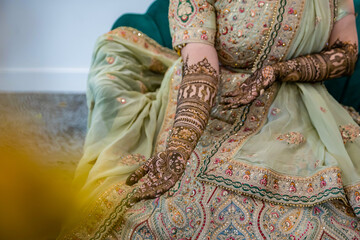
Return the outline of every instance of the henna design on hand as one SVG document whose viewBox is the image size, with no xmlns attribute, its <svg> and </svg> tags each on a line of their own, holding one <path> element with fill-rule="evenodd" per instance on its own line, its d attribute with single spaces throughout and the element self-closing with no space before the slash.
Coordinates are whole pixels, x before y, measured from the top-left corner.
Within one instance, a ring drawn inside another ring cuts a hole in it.
<svg viewBox="0 0 360 240">
<path fill-rule="evenodd" d="M 238 89 L 224 94 L 222 99 L 220 103 L 224 105 L 224 109 L 238 108 L 239 107 L 250 103 L 263 93 L 263 92 L 275 82 L 276 78 L 275 72 L 272 66 L 267 66 L 257 70 L 240 85 Z"/>
<path fill-rule="evenodd" d="M 255 99 L 277 79 L 284 82 L 319 82 L 328 79 L 337 78 L 346 75 L 351 75 L 354 71 L 358 55 L 358 46 L 354 43 L 342 42 L 337 40 L 330 48 L 321 52 L 321 53 L 298 57 L 284 62 L 280 62 L 273 65 L 261 68 L 256 71 L 237 89 L 224 95 L 221 103 L 225 105 L 225 108 L 236 108 L 249 103 Z"/>
<path fill-rule="evenodd" d="M 136 202 L 142 199 L 146 199 L 158 197 L 173 187 L 183 174 L 185 170 L 187 162 L 206 126 L 210 113 L 211 107 L 213 106 L 217 90 L 218 80 L 218 74 L 205 57 L 204 60 L 188 67 L 187 59 L 184 64 L 184 75 L 178 93 L 178 101 L 174 123 L 167 145 L 166 150 L 158 153 L 148 160 L 127 179 L 126 184 L 131 185 L 136 183 L 142 178 L 147 175 L 145 183 L 138 188 L 136 193 L 132 197 L 131 202 Z"/>
</svg>

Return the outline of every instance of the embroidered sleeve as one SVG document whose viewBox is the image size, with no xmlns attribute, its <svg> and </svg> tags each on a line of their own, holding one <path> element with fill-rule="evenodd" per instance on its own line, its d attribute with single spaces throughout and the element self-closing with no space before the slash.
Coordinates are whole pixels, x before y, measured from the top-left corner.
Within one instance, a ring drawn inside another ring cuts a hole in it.
<svg viewBox="0 0 360 240">
<path fill-rule="evenodd" d="M 211 45 L 214 45 L 216 30 L 216 17 L 215 10 L 213 4 L 214 0 L 170 0 L 169 13 L 169 18 L 170 30 L 172 37 L 172 43 L 175 50 L 177 50 L 186 44 L 195 42 L 198 43 L 203 43 Z"/>
<path fill-rule="evenodd" d="M 344 17 L 350 14 L 352 14 L 348 8 L 347 3 L 346 5 L 346 0 L 334 0 L 335 4 L 335 22 L 340 20 Z"/>
</svg>

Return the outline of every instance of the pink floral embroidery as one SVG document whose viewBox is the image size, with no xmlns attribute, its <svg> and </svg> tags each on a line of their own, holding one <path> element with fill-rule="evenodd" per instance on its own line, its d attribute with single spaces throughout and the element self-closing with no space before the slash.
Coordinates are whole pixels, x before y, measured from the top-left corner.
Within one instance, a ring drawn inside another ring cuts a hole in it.
<svg viewBox="0 0 360 240">
<path fill-rule="evenodd" d="M 230 152 L 232 150 L 228 148 L 224 148 L 220 151 L 224 153 L 225 152 Z"/>
<path fill-rule="evenodd" d="M 343 125 L 339 127 L 344 144 L 348 142 L 352 143 L 354 142 L 356 138 L 360 137 L 360 127 L 356 126 L 352 124 L 346 124 L 348 125 Z"/>
<path fill-rule="evenodd" d="M 291 14 L 297 14 L 297 11 L 292 8 L 289 8 L 289 9 L 288 13 Z"/>
<path fill-rule="evenodd" d="M 208 40 L 208 36 L 206 35 L 206 31 L 202 31 L 201 39 L 204 40 Z"/>
<path fill-rule="evenodd" d="M 292 27 L 287 24 L 285 24 L 283 29 L 286 31 L 292 31 Z"/>
<path fill-rule="evenodd" d="M 275 116 L 280 112 L 282 111 L 278 108 L 273 108 L 271 111 L 271 115 Z"/>
<path fill-rule="evenodd" d="M 341 174 L 339 172 L 337 175 L 338 179 L 337 177 L 337 183 L 342 184 Z"/>
<path fill-rule="evenodd" d="M 190 38 L 188 34 L 188 31 L 186 30 L 185 29 L 183 39 L 186 40 Z"/>
<path fill-rule="evenodd" d="M 115 62 L 115 58 L 113 57 L 107 57 L 106 60 L 108 63 L 109 64 L 113 64 Z"/>
<path fill-rule="evenodd" d="M 316 168 L 319 166 L 320 162 L 320 160 L 316 160 L 315 164 L 314 165 L 315 169 Z"/>
<path fill-rule="evenodd" d="M 355 201 L 358 202 L 360 201 L 360 194 L 357 190 L 354 194 L 355 194 Z"/>
<path fill-rule="evenodd" d="M 233 170 L 232 172 L 233 168 L 232 165 L 229 165 L 227 171 L 226 169 L 225 174 L 226 174 L 230 176 L 234 175 L 233 174 Z"/>
<path fill-rule="evenodd" d="M 245 173 L 245 175 L 243 177 L 244 180 L 250 180 L 250 172 L 248 169 Z"/>
<path fill-rule="evenodd" d="M 289 191 L 293 193 L 297 192 L 296 191 L 295 183 L 293 182 L 291 182 L 290 185 Z"/>
<path fill-rule="evenodd" d="M 257 107 L 261 107 L 265 106 L 265 103 L 259 100 L 256 100 L 255 103 L 256 108 Z"/>
<path fill-rule="evenodd" d="M 118 96 L 117 101 L 120 102 L 122 104 L 126 104 L 126 102 L 127 102 L 125 98 L 119 97 Z"/>
<path fill-rule="evenodd" d="M 323 176 L 321 176 L 320 179 L 321 183 L 320 181 L 320 187 L 325 187 L 326 185 L 326 181 L 325 181 Z"/>
<path fill-rule="evenodd" d="M 314 190 L 311 183 L 309 183 L 307 191 L 308 193 L 312 193 Z"/>
<path fill-rule="evenodd" d="M 117 78 L 115 76 L 110 74 L 106 74 L 106 75 L 110 80 L 114 80 Z"/>
<path fill-rule="evenodd" d="M 320 106 L 320 110 L 325 113 L 328 111 L 324 108 L 322 107 L 321 107 Z"/>
<path fill-rule="evenodd" d="M 259 119 L 258 117 L 257 119 L 257 117 L 253 115 L 253 116 L 250 117 L 250 121 L 253 121 L 251 122 L 257 121 L 258 123 Z"/>
<path fill-rule="evenodd" d="M 301 133 L 297 132 L 288 132 L 290 133 L 283 134 L 277 137 L 277 140 L 281 141 L 285 141 L 289 144 L 292 144 L 299 145 L 305 142 L 305 138 Z"/>
<path fill-rule="evenodd" d="M 286 43 L 281 40 L 278 40 L 277 46 L 286 46 Z"/>
<path fill-rule="evenodd" d="M 125 191 L 118 186 L 115 187 L 116 192 L 120 195 Z"/>
<path fill-rule="evenodd" d="M 246 26 L 246 28 L 250 29 L 254 27 L 254 24 L 252 23 L 248 23 Z"/>
<path fill-rule="evenodd" d="M 275 189 L 279 189 L 278 182 L 278 180 L 276 179 L 274 179 L 273 188 Z"/>
<path fill-rule="evenodd" d="M 216 164 L 223 163 L 223 160 L 220 160 L 220 158 L 215 158 L 214 164 Z"/>
<path fill-rule="evenodd" d="M 267 186 L 268 180 L 267 181 L 268 177 L 268 175 L 267 177 L 266 173 L 260 181 L 260 185 L 261 184 L 265 186 Z"/>
</svg>

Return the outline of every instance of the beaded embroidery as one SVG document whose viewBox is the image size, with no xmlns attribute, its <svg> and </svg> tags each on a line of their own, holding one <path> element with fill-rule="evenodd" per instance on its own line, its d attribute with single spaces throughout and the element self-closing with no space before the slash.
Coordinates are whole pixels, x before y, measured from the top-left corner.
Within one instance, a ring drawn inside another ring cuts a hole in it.
<svg viewBox="0 0 360 240">
<path fill-rule="evenodd" d="M 288 132 L 290 133 L 283 134 L 277 137 L 277 140 L 282 141 L 284 141 L 288 143 L 289 144 L 299 145 L 305 142 L 306 141 L 304 135 L 298 132 Z"/>
<path fill-rule="evenodd" d="M 360 127 L 352 124 L 346 124 L 348 125 L 343 125 L 339 127 L 341 133 L 342 139 L 343 137 L 344 144 L 349 143 L 347 142 L 353 143 L 356 139 L 360 137 Z"/>
<path fill-rule="evenodd" d="M 170 1 L 169 12 L 169 16 L 170 30 L 172 38 L 172 42 L 174 49 L 179 49 L 187 43 L 192 42 L 198 42 L 207 44 L 214 45 L 215 40 L 216 26 L 216 22 L 215 11 L 211 1 L 201 0 L 174 0 Z"/>
</svg>

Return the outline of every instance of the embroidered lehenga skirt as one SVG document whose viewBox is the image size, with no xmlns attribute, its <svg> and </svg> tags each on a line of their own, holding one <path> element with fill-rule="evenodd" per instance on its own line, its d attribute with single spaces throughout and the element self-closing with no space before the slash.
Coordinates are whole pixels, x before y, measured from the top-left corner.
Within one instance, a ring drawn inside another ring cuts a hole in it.
<svg viewBox="0 0 360 240">
<path fill-rule="evenodd" d="M 126 177 L 155 152 L 164 150 L 175 113 L 178 88 L 182 78 L 182 62 L 174 52 L 164 48 L 134 29 L 119 28 L 100 37 L 96 45 L 88 86 L 89 125 L 84 155 L 79 164 L 75 178 L 75 185 L 80 189 L 79 200 L 79 213 L 66 225 L 60 238 L 69 239 L 359 239 L 360 195 L 360 129 L 343 107 L 330 96 L 323 84 L 277 83 L 252 103 L 231 111 L 224 111 L 218 103 L 214 106 L 207 127 L 190 158 L 183 178 L 169 191 L 157 199 L 140 201 L 128 210 L 122 203 L 135 189 L 124 184 Z M 171 1 L 169 16 L 173 22 L 181 22 L 171 26 L 175 43 L 191 39 L 195 42 L 214 42 L 222 65 L 219 95 L 235 88 L 255 69 L 274 62 L 293 58 L 300 55 L 321 51 L 327 42 L 334 22 L 341 14 L 341 2 L 324 0 L 304 0 L 288 1 L 282 0 L 214 1 Z M 204 26 L 187 27 L 188 21 L 196 21 Z M 216 14 L 216 20 L 207 19 Z"/>
</svg>

